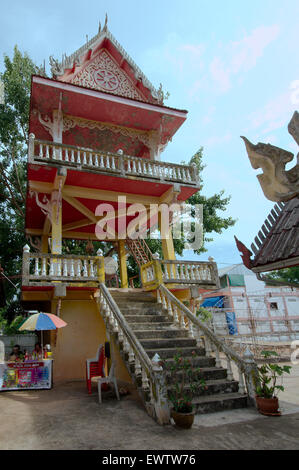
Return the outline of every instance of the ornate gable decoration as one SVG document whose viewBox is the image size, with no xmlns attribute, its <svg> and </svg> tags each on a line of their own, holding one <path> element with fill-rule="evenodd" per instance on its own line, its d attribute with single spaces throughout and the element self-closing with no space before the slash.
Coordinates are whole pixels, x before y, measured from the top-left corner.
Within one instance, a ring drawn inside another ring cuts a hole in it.
<svg viewBox="0 0 299 470">
<path fill-rule="evenodd" d="M 72 83 L 91 88 L 135 99 L 144 100 L 144 97 L 137 90 L 123 71 L 118 66 L 111 57 L 109 53 L 104 48 L 91 62 L 72 79 Z"/>
<path fill-rule="evenodd" d="M 50 55 L 49 60 L 53 77 L 58 80 L 71 83 L 76 83 L 80 85 L 153 103 L 162 105 L 165 98 L 169 95 L 163 92 L 161 83 L 159 89 L 155 88 L 137 65 L 111 33 L 108 29 L 107 24 L 108 19 L 106 14 L 105 24 L 102 28 L 100 23 L 98 33 L 70 56 L 63 54 L 61 63 Z M 112 52 L 115 51 L 116 55 Z"/>
</svg>

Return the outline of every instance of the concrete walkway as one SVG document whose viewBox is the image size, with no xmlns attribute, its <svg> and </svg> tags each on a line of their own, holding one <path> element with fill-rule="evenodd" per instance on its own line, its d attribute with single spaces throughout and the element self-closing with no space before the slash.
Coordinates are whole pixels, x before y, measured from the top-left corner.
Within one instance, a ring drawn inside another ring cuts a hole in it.
<svg viewBox="0 0 299 470">
<path fill-rule="evenodd" d="M 111 392 L 105 393 L 103 405 L 98 405 L 96 389 L 91 397 L 86 394 L 85 382 L 70 382 L 55 386 L 54 390 L 44 391 L 5 392 L 0 394 L 0 449 L 93 449 L 114 450 L 133 449 L 156 450 L 217 449 L 299 449 L 299 404 L 282 403 L 283 417 L 267 417 L 260 415 L 253 409 L 235 410 L 213 414 L 196 416 L 194 427 L 190 430 L 180 430 L 171 425 L 162 427 L 156 424 L 145 412 L 134 390 L 130 395 L 121 398 L 119 403 Z"/>
</svg>

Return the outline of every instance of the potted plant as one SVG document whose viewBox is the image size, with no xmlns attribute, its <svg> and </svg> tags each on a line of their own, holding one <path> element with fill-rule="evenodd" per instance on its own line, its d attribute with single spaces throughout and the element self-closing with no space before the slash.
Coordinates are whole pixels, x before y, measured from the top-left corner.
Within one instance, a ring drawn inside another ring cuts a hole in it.
<svg viewBox="0 0 299 470">
<path fill-rule="evenodd" d="M 291 366 L 280 366 L 279 364 L 268 361 L 258 367 L 258 373 L 259 383 L 256 388 L 256 401 L 259 412 L 266 415 L 280 416 L 279 408 L 279 404 L 277 395 L 280 391 L 284 391 L 284 388 L 282 384 L 282 377 L 284 373 L 290 373 Z M 272 357 L 279 356 L 275 351 L 263 351 L 261 353 L 265 360 L 268 360 Z M 279 379 L 281 383 L 277 383 Z"/>
<path fill-rule="evenodd" d="M 174 362 L 164 362 L 165 368 L 170 374 L 171 382 L 175 384 L 169 395 L 169 398 L 172 404 L 171 416 L 174 420 L 176 425 L 182 428 L 187 429 L 191 428 L 194 420 L 194 407 L 192 403 L 192 399 L 199 387 L 206 387 L 206 384 L 204 380 L 200 375 L 200 368 L 193 367 L 191 359 L 183 357 L 179 350 L 174 357 Z M 195 356 L 196 354 L 193 350 L 192 355 Z"/>
</svg>

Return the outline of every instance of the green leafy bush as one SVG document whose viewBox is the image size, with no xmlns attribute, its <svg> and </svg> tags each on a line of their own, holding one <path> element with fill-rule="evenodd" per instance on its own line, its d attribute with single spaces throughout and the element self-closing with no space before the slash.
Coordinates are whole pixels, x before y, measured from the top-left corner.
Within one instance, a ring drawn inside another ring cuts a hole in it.
<svg viewBox="0 0 299 470">
<path fill-rule="evenodd" d="M 211 312 L 203 307 L 199 307 L 196 313 L 196 316 L 200 318 L 198 319 L 203 322 L 208 322 L 213 319 L 211 318 L 213 317 Z"/>
<path fill-rule="evenodd" d="M 256 388 L 256 392 L 259 397 L 264 398 L 272 398 L 276 396 L 276 391 L 284 391 L 284 388 L 282 384 L 282 377 L 284 373 L 290 374 L 291 366 L 281 366 L 276 363 L 267 362 L 258 367 L 258 371 L 259 379 L 260 384 Z M 266 359 L 277 356 L 279 355 L 274 351 L 262 351 L 262 356 Z M 277 379 L 281 379 L 280 384 L 277 383 Z"/>
</svg>

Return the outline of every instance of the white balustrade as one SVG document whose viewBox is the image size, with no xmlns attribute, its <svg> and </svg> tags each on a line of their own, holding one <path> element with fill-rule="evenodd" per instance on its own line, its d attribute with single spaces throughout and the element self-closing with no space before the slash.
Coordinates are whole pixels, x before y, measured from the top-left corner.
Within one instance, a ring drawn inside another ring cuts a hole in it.
<svg viewBox="0 0 299 470">
<path fill-rule="evenodd" d="M 167 283 L 171 283 L 176 282 L 183 284 L 195 284 L 199 283 L 216 284 L 218 283 L 218 279 L 217 270 L 212 263 L 204 262 L 181 261 L 175 260 L 168 261 L 160 260 L 162 270 L 163 282 Z"/>
<path fill-rule="evenodd" d="M 244 375 L 242 370 L 238 366 L 239 382 L 239 393 L 244 394 L 246 393 L 246 389 L 244 379 Z"/>
<path fill-rule="evenodd" d="M 140 362 L 136 356 L 135 358 L 135 374 L 136 376 L 140 376 L 142 373 L 141 365 Z"/>
<path fill-rule="evenodd" d="M 226 357 L 227 365 L 227 379 L 229 380 L 233 380 L 233 374 L 232 370 L 231 361 L 229 357 Z"/>
<path fill-rule="evenodd" d="M 100 312 L 103 317 L 106 327 L 111 332 L 116 333 L 116 329 L 111 328 L 111 324 L 117 324 L 117 333 L 114 337 L 116 342 L 118 342 L 121 354 L 133 379 L 136 383 L 138 391 L 142 396 L 146 403 L 146 408 L 151 416 L 155 418 L 161 424 L 165 424 L 169 423 L 169 412 L 168 403 L 165 399 L 167 396 L 166 382 L 161 374 L 164 370 L 157 370 L 142 346 L 140 342 L 122 314 L 106 286 L 102 281 L 99 285 L 100 296 L 96 297 L 100 307 Z M 109 318 L 107 317 L 107 310 L 109 311 Z"/>
<path fill-rule="evenodd" d="M 145 369 L 142 369 L 142 387 L 145 391 L 146 390 L 149 388 L 149 382 Z"/>
<path fill-rule="evenodd" d="M 158 179 L 182 182 L 180 183 L 198 185 L 198 176 L 196 171 L 192 168 L 186 165 L 182 165 L 165 162 L 160 162 L 151 160 L 144 158 L 130 156 L 117 153 L 104 152 L 62 144 L 47 141 L 35 140 L 33 135 L 29 149 L 29 158 L 32 162 L 36 159 L 44 161 L 48 163 L 52 160 L 65 164 L 76 166 L 85 166 L 96 170 L 103 171 L 120 173 L 128 175 L 140 176 L 145 178 Z"/>
<path fill-rule="evenodd" d="M 23 282 L 50 282 L 54 280 L 73 281 L 98 281 L 98 272 L 100 268 L 103 268 L 102 262 L 103 264 L 102 258 L 94 257 L 63 255 L 30 253 L 24 249 L 23 266 Z"/>
<path fill-rule="evenodd" d="M 224 359 L 226 363 L 227 375 L 227 380 L 232 381 L 234 380 L 232 368 L 232 361 L 236 363 L 239 376 L 239 392 L 244 395 L 247 391 L 249 402 L 255 406 L 255 385 L 258 378 L 257 367 L 253 357 L 250 351 L 246 351 L 243 358 L 234 350 L 228 346 L 224 341 L 217 337 L 211 329 L 203 323 L 181 302 L 169 291 L 165 285 L 161 284 L 158 289 L 159 296 L 163 301 L 167 300 L 168 310 L 170 302 L 173 315 L 173 321 L 175 326 L 177 317 L 176 308 L 178 312 L 179 324 L 181 328 L 187 328 L 189 336 L 195 338 L 198 346 L 201 346 L 200 342 L 204 337 L 204 345 L 207 357 L 215 355 L 215 363 L 216 367 L 221 367 L 221 362 L 220 353 L 224 354 Z M 211 274 L 210 267 L 206 263 L 204 276 Z M 180 265 L 180 272 L 182 272 L 182 265 Z"/>
</svg>

